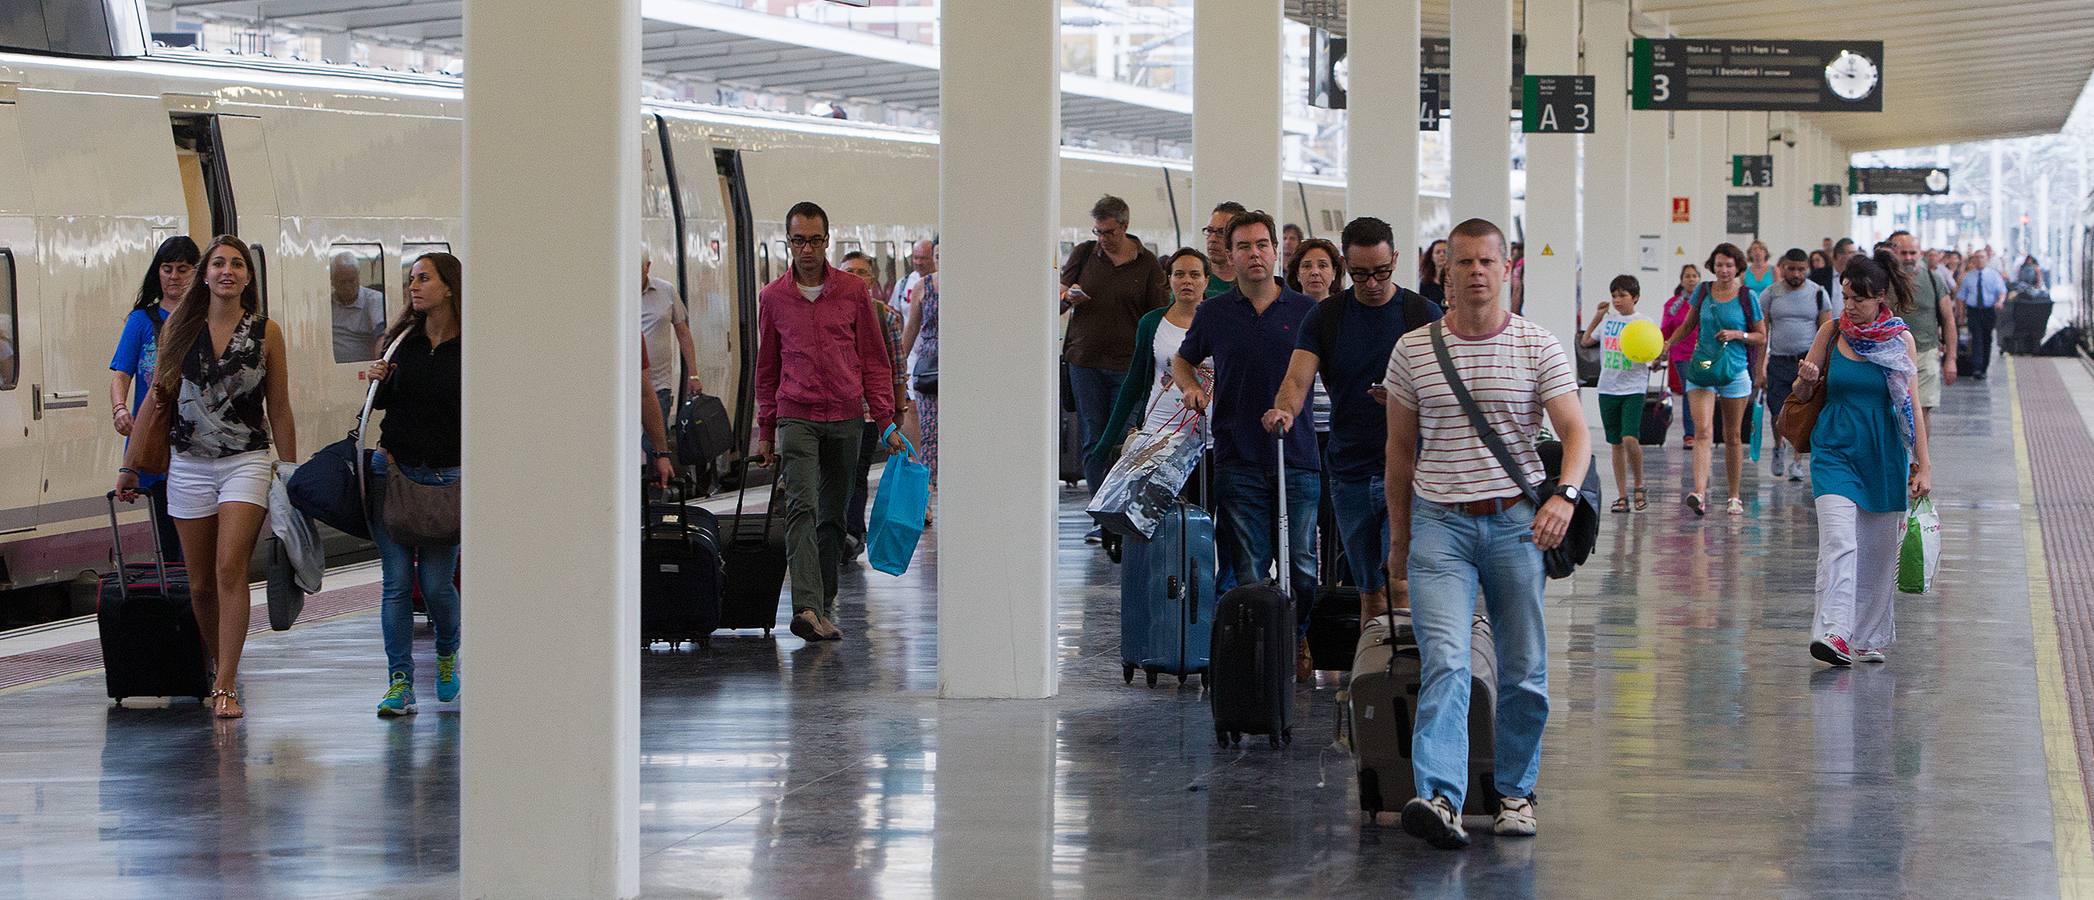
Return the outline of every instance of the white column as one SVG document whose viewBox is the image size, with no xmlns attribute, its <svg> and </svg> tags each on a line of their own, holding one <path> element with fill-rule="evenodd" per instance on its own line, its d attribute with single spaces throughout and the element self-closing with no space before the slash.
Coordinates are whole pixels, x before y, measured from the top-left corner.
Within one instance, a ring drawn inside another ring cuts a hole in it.
<svg viewBox="0 0 2094 900">
<path fill-rule="evenodd" d="M 1284 76 L 1283 11 L 1281 0 L 1202 0 L 1194 13 L 1194 221 L 1203 228 L 1209 209 L 1231 199 L 1251 209 L 1264 209 L 1284 222 L 1281 162 Z"/>
<path fill-rule="evenodd" d="M 640 361 L 634 248 L 639 234 L 639 0 L 547 5 L 523 17 L 505 0 L 467 0 L 463 12 L 470 58 L 464 85 L 463 265 L 474 295 L 502 300 L 465 320 L 463 410 L 465 572 L 472 598 L 464 607 L 465 671 L 473 692 L 462 719 L 460 895 L 467 897 L 638 896 L 639 691 L 638 578 Z M 569 60 L 558 78 L 543 78 L 547 59 Z M 576 361 L 547 378 L 546 360 Z"/>
<path fill-rule="evenodd" d="M 1481 217 L 1512 233 L 1510 174 L 1512 145 L 1510 123 L 1513 19 L 1511 0 L 1464 0 L 1450 6 L 1451 62 L 1449 90 L 1452 96 L 1450 207 L 1452 224 Z"/>
<path fill-rule="evenodd" d="M 1669 228 L 1670 212 L 1670 142 L 1668 138 L 1669 113 L 1661 111 L 1631 111 L 1629 115 L 1630 149 L 1630 166 L 1633 176 L 1630 181 L 1628 222 L 1629 258 L 1618 271 L 1603 273 L 1610 277 L 1628 273 L 1646 281 L 1657 273 L 1643 270 L 1641 252 L 1644 240 L 1652 235 L 1662 242 Z M 1660 271 L 1670 249 L 1666 246 L 1659 253 Z"/>
<path fill-rule="evenodd" d="M 1578 155 L 1583 136 L 1560 134 L 1526 134 L 1525 303 L 1523 315 L 1555 333 L 1568 349 L 1576 346 L 1576 260 L 1580 241 L 1578 217 Z M 1578 0 L 1526 0 L 1527 71 L 1537 74 L 1570 74 L 1578 71 L 1577 30 Z"/>
<path fill-rule="evenodd" d="M 1052 621 L 1056 567 L 1057 309 L 1042 299 L 1054 297 L 1059 177 L 1059 1 L 1011 0 L 1001 3 L 946 3 L 942 7 L 940 214 L 942 245 L 941 291 L 960 299 L 942 310 L 942 365 L 970 388 L 941 397 L 938 617 L 940 694 L 949 698 L 1042 698 L 1054 695 L 1057 685 Z M 1013 270 L 1031 289 L 1012 289 Z"/>
<path fill-rule="evenodd" d="M 1595 132 L 1584 141 L 1583 245 L 1581 287 L 1583 314 L 1588 314 L 1606 299 L 1611 278 L 1634 264 L 1629 225 L 1630 176 L 1630 131 L 1628 91 L 1629 3 L 1625 0 L 1583 0 L 1584 67 L 1595 78 Z"/>
<path fill-rule="evenodd" d="M 1671 136 L 1667 144 L 1668 158 L 1667 199 L 1664 242 L 1661 254 L 1661 272 L 1654 278 L 1644 278 L 1646 294 L 1675 283 L 1680 266 L 1696 258 L 1699 242 L 1698 230 L 1709 210 L 1699 208 L 1698 187 L 1705 167 L 1701 141 L 1704 114 L 1699 112 L 1682 112 L 1674 115 Z M 1674 198 L 1687 198 L 1689 222 L 1673 222 L 1672 203 Z"/>
<path fill-rule="evenodd" d="M 1810 210 L 1810 184 L 1815 182 L 1814 172 L 1805 169 L 1794 150 L 1787 142 L 1780 140 L 1767 141 L 1764 152 L 1772 156 L 1774 165 L 1774 188 L 1762 191 L 1763 203 L 1771 203 L 1772 217 L 1764 223 L 1760 233 L 1761 239 L 1771 247 L 1793 239 Z M 1762 141 L 1778 132 L 1787 133 L 1796 130 L 1796 117 L 1789 113 L 1776 113 L 1767 117 Z"/>
<path fill-rule="evenodd" d="M 1699 232 L 1700 246 L 1689 248 L 1689 260 L 1700 266 L 1715 245 L 1728 239 L 1726 223 L 1726 203 L 1730 188 L 1730 160 L 1729 137 L 1732 113 L 1719 112 L 1703 112 L 1702 172 L 1697 206 L 1706 210 Z"/>
<path fill-rule="evenodd" d="M 1381 0 L 1348 4 L 1347 59 L 1351 89 L 1347 98 L 1347 217 L 1375 216 L 1391 223 L 1397 235 L 1397 251 L 1409 254 L 1418 215 L 1419 140 L 1416 126 L 1419 103 L 1420 33 L 1420 0 Z"/>
</svg>

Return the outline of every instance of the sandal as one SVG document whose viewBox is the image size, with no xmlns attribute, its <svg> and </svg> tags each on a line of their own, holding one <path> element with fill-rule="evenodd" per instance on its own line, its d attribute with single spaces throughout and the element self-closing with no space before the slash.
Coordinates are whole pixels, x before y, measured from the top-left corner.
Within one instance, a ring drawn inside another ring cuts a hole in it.
<svg viewBox="0 0 2094 900">
<path fill-rule="evenodd" d="M 1629 511 L 1629 501 L 1625 498 L 1617 498 L 1610 506 L 1611 512 L 1618 513 L 1624 513 Z"/>
<path fill-rule="evenodd" d="M 1727 513 L 1731 516 L 1742 516 L 1744 513 L 1744 507 L 1740 498 L 1732 497 L 1727 501 Z"/>
<path fill-rule="evenodd" d="M 1633 490 L 1634 500 L 1633 510 L 1640 512 L 1646 510 L 1648 506 L 1648 499 L 1646 490 L 1643 486 L 1638 486 Z"/>
<path fill-rule="evenodd" d="M 1686 496 L 1686 504 L 1698 517 L 1706 515 L 1706 504 L 1703 498 L 1699 494 L 1691 493 Z"/>
<path fill-rule="evenodd" d="M 244 717 L 244 711 L 239 704 L 238 690 L 213 690 L 208 693 L 206 701 L 212 705 L 214 716 L 220 719 L 236 719 Z"/>
</svg>

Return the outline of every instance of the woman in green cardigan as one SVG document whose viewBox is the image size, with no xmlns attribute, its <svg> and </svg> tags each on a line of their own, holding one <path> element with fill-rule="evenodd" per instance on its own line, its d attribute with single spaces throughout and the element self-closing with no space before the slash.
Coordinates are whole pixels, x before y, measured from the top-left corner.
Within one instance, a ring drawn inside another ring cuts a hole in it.
<svg viewBox="0 0 2094 900">
<path fill-rule="evenodd" d="M 1109 464 L 1119 453 L 1125 438 L 1133 430 L 1153 430 L 1169 424 L 1182 410 L 1182 398 L 1170 375 L 1170 361 L 1193 321 L 1196 310 L 1202 301 L 1209 271 L 1209 260 L 1199 251 L 1183 247 L 1166 261 L 1172 305 L 1147 313 L 1138 323 L 1133 360 L 1116 396 L 1113 410 L 1094 454 L 1100 464 Z M 1203 446 L 1211 438 L 1204 416 L 1198 424 Z M 1202 383 L 1210 383 L 1213 375 L 1211 363 L 1200 367 Z M 1147 409 L 1140 419 L 1132 419 L 1138 409 Z M 1163 393 L 1151 400 L 1160 387 Z"/>
</svg>

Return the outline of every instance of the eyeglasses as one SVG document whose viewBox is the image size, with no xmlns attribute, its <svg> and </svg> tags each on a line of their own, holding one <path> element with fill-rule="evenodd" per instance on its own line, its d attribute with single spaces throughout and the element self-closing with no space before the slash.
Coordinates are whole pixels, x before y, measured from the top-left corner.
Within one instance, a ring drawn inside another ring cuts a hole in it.
<svg viewBox="0 0 2094 900">
<path fill-rule="evenodd" d="M 1349 268 L 1348 273 L 1353 280 L 1357 283 L 1372 281 L 1378 282 L 1392 279 L 1395 270 L 1393 265 L 1384 265 L 1373 269 Z"/>
<path fill-rule="evenodd" d="M 827 245 L 829 238 L 825 235 L 806 236 L 794 235 L 789 237 L 787 242 L 793 247 L 797 248 L 804 247 L 812 247 L 819 248 Z"/>
<path fill-rule="evenodd" d="M 1091 230 L 1094 235 L 1101 238 L 1107 236 L 1120 234 L 1124 234 L 1124 228 L 1101 229 L 1095 228 Z"/>
<path fill-rule="evenodd" d="M 1209 226 L 1202 229 L 1203 234 L 1209 237 L 1223 236 L 1226 231 L 1226 227 L 1219 227 Z"/>
</svg>

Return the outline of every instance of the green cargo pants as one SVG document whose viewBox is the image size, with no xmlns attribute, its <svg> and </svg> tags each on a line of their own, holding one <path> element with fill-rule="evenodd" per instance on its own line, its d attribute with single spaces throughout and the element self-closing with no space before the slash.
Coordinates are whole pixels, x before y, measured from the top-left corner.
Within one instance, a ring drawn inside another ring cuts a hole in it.
<svg viewBox="0 0 2094 900">
<path fill-rule="evenodd" d="M 865 424 L 859 418 L 827 423 L 780 417 L 775 428 L 780 462 L 779 487 L 785 500 L 785 537 L 794 614 L 810 609 L 827 618 L 834 620 L 840 570 L 846 552 L 847 512 Z"/>
</svg>

